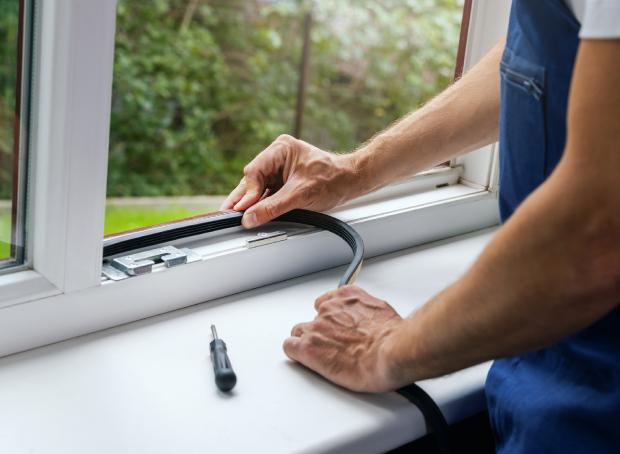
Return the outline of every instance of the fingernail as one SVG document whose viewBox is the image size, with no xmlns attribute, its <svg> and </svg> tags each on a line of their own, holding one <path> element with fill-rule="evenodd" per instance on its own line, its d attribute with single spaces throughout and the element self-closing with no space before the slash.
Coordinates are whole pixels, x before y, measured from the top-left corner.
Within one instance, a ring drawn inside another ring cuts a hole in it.
<svg viewBox="0 0 620 454">
<path fill-rule="evenodd" d="M 247 198 L 247 194 L 243 196 L 233 207 L 234 210 L 238 211 L 240 210 L 242 205 L 245 201 Z"/>
<path fill-rule="evenodd" d="M 257 225 L 257 219 L 255 213 L 246 213 L 243 218 L 243 225 L 247 228 L 251 228 Z"/>
</svg>

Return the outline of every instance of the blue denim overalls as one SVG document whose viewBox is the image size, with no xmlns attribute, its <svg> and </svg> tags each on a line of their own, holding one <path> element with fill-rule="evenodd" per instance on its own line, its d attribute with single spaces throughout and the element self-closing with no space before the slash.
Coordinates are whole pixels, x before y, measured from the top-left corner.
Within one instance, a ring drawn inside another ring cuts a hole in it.
<svg viewBox="0 0 620 454">
<path fill-rule="evenodd" d="M 486 389 L 490 418 L 496 434 L 498 453 L 620 453 L 620 308 L 617 308 L 597 323 L 549 348 L 495 361 L 487 378 Z M 503 221 L 507 220 L 519 204 L 548 177 L 562 156 L 566 139 L 567 100 L 579 39 L 579 24 L 563 0 L 513 0 L 507 44 L 501 62 L 500 172 L 500 210 Z"/>
</svg>

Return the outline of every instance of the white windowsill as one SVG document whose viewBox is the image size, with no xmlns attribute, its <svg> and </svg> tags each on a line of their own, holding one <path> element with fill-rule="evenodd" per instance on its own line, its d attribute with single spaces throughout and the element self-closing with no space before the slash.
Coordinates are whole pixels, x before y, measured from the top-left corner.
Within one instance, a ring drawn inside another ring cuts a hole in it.
<svg viewBox="0 0 620 454">
<path fill-rule="evenodd" d="M 30 299 L 27 294 L 16 300 L 0 300 L 0 357 L 152 316 L 347 263 L 350 258 L 350 251 L 344 241 L 330 233 L 288 224 L 264 227 L 268 230 L 285 229 L 291 236 L 285 241 L 251 249 L 244 248 L 245 239 L 257 232 L 240 229 L 209 234 L 204 238 L 190 240 L 187 244 L 203 255 L 203 260 L 170 269 L 161 268 L 149 274 L 115 282 L 107 282 L 87 289 L 43 297 L 36 291 Z M 446 187 L 367 203 L 361 206 L 352 205 L 335 211 L 336 216 L 351 223 L 364 239 L 367 258 L 496 225 L 498 221 L 497 200 L 493 193 L 458 184 Z"/>
<path fill-rule="evenodd" d="M 286 360 L 280 346 L 293 324 L 313 318 L 313 298 L 335 286 L 342 269 L 334 269 L 261 288 L 86 336 L 0 359 L 0 436 L 4 451 L 16 454 L 38 451 L 50 454 L 95 453 L 244 452 L 382 452 L 424 435 L 425 427 L 419 410 L 394 393 L 373 396 L 349 393 L 322 380 L 314 374 Z M 491 238 L 491 229 L 379 257 L 366 262 L 358 283 L 369 292 L 389 301 L 404 316 L 459 277 Z M 451 423 L 484 409 L 483 384 L 489 364 L 484 364 L 438 379 L 420 383 L 435 398 Z M 216 324 L 222 338 L 227 342 L 232 362 L 238 375 L 238 385 L 231 396 L 219 395 L 214 385 L 209 356 L 209 324 Z"/>
<path fill-rule="evenodd" d="M 60 294 L 62 292 L 37 272 L 20 267 L 17 271 L 13 270 L 13 272 L 0 275 L 0 309 L 5 306 L 18 304 L 29 301 L 34 299 L 43 298 Z"/>
</svg>

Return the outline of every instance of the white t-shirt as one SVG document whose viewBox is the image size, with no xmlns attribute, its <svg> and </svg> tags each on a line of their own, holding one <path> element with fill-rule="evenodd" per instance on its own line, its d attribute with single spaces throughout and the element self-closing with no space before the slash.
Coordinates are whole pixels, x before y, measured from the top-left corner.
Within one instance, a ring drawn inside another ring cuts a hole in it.
<svg viewBox="0 0 620 454">
<path fill-rule="evenodd" d="M 564 0 L 581 24 L 580 34 L 580 38 L 585 39 L 606 39 L 620 38 L 620 0 Z"/>
</svg>

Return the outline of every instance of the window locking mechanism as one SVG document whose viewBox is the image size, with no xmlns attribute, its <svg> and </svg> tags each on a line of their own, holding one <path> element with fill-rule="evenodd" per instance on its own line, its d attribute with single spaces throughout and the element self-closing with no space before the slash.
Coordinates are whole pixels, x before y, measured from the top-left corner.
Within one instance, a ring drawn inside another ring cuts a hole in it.
<svg viewBox="0 0 620 454">
<path fill-rule="evenodd" d="M 151 273 L 155 264 L 162 264 L 169 268 L 178 266 L 197 261 L 202 260 L 202 256 L 196 252 L 188 248 L 179 248 L 172 246 L 165 246 L 128 255 L 106 260 L 102 267 L 102 275 L 109 280 L 117 281 L 126 279 L 130 277 Z M 253 237 L 246 240 L 246 247 L 250 249 L 286 240 L 287 238 L 287 233 L 283 231 L 275 231 L 271 232 L 259 232 Z"/>
<path fill-rule="evenodd" d="M 155 264 L 162 263 L 169 268 L 200 260 L 200 255 L 187 248 L 179 249 L 173 246 L 165 246 L 150 250 L 115 258 L 104 264 L 102 268 L 102 274 L 106 277 L 112 280 L 121 280 L 133 276 L 151 273 Z"/>
<path fill-rule="evenodd" d="M 187 263 L 187 255 L 172 245 L 159 248 L 113 259 L 111 263 L 116 268 L 130 275 L 137 275 L 150 273 L 154 264 L 160 262 L 164 263 L 166 267 L 173 267 Z"/>
</svg>

